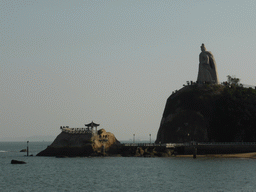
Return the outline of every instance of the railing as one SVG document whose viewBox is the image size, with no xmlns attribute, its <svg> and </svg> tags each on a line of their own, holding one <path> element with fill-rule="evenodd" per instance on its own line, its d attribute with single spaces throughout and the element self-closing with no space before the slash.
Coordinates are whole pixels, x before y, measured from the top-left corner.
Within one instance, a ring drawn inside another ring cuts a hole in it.
<svg viewBox="0 0 256 192">
<path fill-rule="evenodd" d="M 62 132 L 68 133 L 71 134 L 87 134 L 94 133 L 92 131 L 87 129 L 88 128 L 62 128 Z"/>
<path fill-rule="evenodd" d="M 135 147 L 146 146 L 144 147 L 149 146 L 155 147 L 153 146 L 159 146 L 168 148 L 172 148 L 184 146 L 204 145 L 256 145 L 256 142 L 198 142 L 200 143 L 194 142 L 189 142 L 185 143 L 166 143 L 162 144 L 148 143 L 123 143 L 124 146 L 133 146 Z"/>
<path fill-rule="evenodd" d="M 184 88 L 186 86 L 194 85 L 203 84 L 216 84 L 213 82 L 214 83 L 200 82 L 202 83 L 198 82 L 190 81 L 186 81 L 186 84 L 183 84 Z M 237 85 L 238 87 L 249 88 L 256 89 L 256 86 L 255 85 L 251 85 L 239 83 Z M 230 87 L 234 86 L 232 84 L 227 82 L 227 81 L 223 82 L 218 83 L 225 86 L 230 86 Z M 174 92 L 172 93 L 175 93 L 177 92 L 177 90 Z"/>
<path fill-rule="evenodd" d="M 123 143 L 124 146 L 166 146 L 166 144 L 162 144 L 148 143 Z"/>
<path fill-rule="evenodd" d="M 134 147 L 138 146 L 136 147 L 143 146 L 150 146 L 154 147 L 155 146 L 159 146 L 169 148 L 181 146 L 187 146 L 190 144 L 188 143 L 166 143 L 162 144 L 148 143 L 123 143 L 124 146 L 136 146 Z"/>
<path fill-rule="evenodd" d="M 256 86 L 254 85 L 240 84 L 245 88 L 251 88 L 256 89 Z"/>
<path fill-rule="evenodd" d="M 256 145 L 256 142 L 201 142 L 199 143 L 197 144 L 199 145 Z"/>
</svg>

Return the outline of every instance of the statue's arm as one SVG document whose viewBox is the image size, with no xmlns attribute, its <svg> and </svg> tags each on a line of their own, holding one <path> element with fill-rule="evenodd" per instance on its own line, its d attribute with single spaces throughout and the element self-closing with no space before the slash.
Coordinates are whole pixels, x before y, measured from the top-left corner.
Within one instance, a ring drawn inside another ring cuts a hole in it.
<svg viewBox="0 0 256 192">
<path fill-rule="evenodd" d="M 202 53 L 200 53 L 199 58 L 199 62 L 202 64 L 209 64 L 209 58 L 206 54 Z"/>
</svg>

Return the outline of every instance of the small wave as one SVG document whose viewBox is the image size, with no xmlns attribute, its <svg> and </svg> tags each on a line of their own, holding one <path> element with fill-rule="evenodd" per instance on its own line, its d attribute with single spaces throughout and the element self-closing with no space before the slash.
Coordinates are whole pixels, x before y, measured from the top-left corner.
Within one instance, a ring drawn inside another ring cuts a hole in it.
<svg viewBox="0 0 256 192">
<path fill-rule="evenodd" d="M 0 153 L 7 152 L 9 151 L 0 150 Z"/>
</svg>

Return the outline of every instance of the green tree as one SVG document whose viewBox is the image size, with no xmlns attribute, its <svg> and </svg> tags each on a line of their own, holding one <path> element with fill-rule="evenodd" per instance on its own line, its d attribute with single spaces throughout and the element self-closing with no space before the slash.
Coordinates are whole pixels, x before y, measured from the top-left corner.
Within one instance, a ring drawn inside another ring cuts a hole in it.
<svg viewBox="0 0 256 192">
<path fill-rule="evenodd" d="M 240 81 L 240 79 L 235 77 L 236 76 L 232 76 L 228 75 L 227 78 L 227 82 L 232 85 L 238 85 L 238 84 Z"/>
</svg>

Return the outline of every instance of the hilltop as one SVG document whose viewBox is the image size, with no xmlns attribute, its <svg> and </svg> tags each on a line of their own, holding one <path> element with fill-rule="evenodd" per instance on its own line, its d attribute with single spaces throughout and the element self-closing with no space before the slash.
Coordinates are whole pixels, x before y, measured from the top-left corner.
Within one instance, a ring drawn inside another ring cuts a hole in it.
<svg viewBox="0 0 256 192">
<path fill-rule="evenodd" d="M 256 90 L 251 88 L 243 88 L 242 86 L 230 85 L 223 85 L 205 84 L 203 85 L 193 84 L 184 87 L 175 93 L 172 94 L 167 100 L 163 115 L 157 135 L 156 143 L 188 142 L 192 141 L 203 142 L 249 142 L 256 141 Z"/>
</svg>

